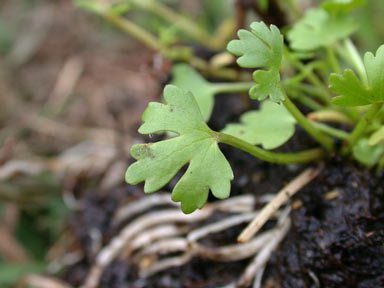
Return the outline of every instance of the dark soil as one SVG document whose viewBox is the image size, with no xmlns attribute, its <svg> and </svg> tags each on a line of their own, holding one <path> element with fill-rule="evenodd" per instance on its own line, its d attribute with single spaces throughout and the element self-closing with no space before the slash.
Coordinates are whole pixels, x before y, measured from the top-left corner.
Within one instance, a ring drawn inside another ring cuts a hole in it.
<svg viewBox="0 0 384 288">
<path fill-rule="evenodd" d="M 303 207 L 292 212 L 293 226 L 287 238 L 276 255 L 275 259 L 281 280 L 281 286 L 294 288 L 307 287 L 348 287 L 365 288 L 384 287 L 384 251 L 383 247 L 384 239 L 384 174 L 374 176 L 368 172 L 359 170 L 342 162 L 330 162 L 320 176 L 301 191 L 297 197 L 303 202 Z M 324 194 L 336 189 L 340 191 L 340 196 L 332 200 L 326 200 Z"/>
</svg>

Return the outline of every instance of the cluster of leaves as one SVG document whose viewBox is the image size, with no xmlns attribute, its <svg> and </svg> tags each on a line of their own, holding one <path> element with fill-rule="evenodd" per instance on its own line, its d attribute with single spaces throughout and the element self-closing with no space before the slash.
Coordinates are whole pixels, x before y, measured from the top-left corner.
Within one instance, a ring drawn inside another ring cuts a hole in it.
<svg viewBox="0 0 384 288">
<path fill-rule="evenodd" d="M 203 206 L 207 200 L 209 189 L 217 197 L 221 199 L 229 196 L 230 182 L 233 178 L 233 173 L 229 164 L 217 145 L 221 142 L 221 135 L 229 134 L 244 150 L 250 153 L 251 145 L 261 145 L 263 149 L 275 149 L 287 142 L 295 133 L 295 125 L 299 124 L 312 135 L 317 133 L 316 126 L 303 116 L 300 111 L 291 105 L 282 80 L 281 66 L 286 54 L 291 55 L 295 52 L 310 51 L 323 58 L 324 63 L 329 64 L 324 51 L 331 53 L 340 40 L 347 38 L 357 27 L 349 12 L 365 2 L 361 0 L 340 1 L 334 0 L 324 2 L 320 8 L 311 9 L 287 32 L 290 48 L 285 47 L 283 36 L 274 24 L 269 27 L 262 22 L 251 23 L 250 30 L 239 30 L 237 39 L 230 42 L 227 47 L 228 51 L 238 57 L 237 62 L 240 67 L 256 69 L 253 74 L 254 85 L 249 89 L 250 98 L 262 101 L 258 110 L 248 112 L 242 115 L 239 123 L 229 123 L 222 132 L 214 132 L 206 124 L 210 117 L 214 106 L 215 95 L 222 93 L 219 83 L 212 83 L 206 80 L 196 71 L 186 64 L 179 64 L 174 67 L 172 85 L 167 86 L 164 91 L 165 104 L 150 103 L 143 115 L 143 125 L 138 129 L 141 134 L 150 134 L 162 132 L 176 132 L 176 137 L 154 143 L 135 145 L 131 151 L 132 156 L 138 161 L 129 167 L 126 174 L 127 182 L 133 184 L 145 181 L 145 192 L 149 193 L 159 190 L 171 180 L 185 165 L 189 163 L 187 170 L 173 189 L 172 200 L 181 202 L 182 211 L 189 213 Z M 369 166 L 377 165 L 384 167 L 384 128 L 382 119 L 384 98 L 384 46 L 380 46 L 375 55 L 369 52 L 365 54 L 363 78 L 359 79 L 351 69 L 346 69 L 342 74 L 331 73 L 329 79 L 329 88 L 336 96 L 328 103 L 316 103 L 324 109 L 345 113 L 345 117 L 358 114 L 358 119 L 352 117 L 351 121 L 357 122 L 353 131 L 344 139 L 357 160 Z M 368 106 L 369 110 L 357 110 L 353 107 Z M 333 136 L 336 129 L 330 127 L 327 131 Z M 332 64 L 325 74 L 332 72 Z M 316 101 L 310 97 L 305 97 L 311 101 Z"/>
</svg>

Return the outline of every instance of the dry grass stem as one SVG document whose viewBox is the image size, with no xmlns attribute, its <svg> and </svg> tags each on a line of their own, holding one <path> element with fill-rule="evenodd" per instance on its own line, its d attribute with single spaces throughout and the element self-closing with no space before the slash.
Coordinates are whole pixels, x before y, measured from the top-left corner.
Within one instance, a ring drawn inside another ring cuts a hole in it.
<svg viewBox="0 0 384 288">
<path fill-rule="evenodd" d="M 67 60 L 60 71 L 52 92 L 48 99 L 46 105 L 49 110 L 51 114 L 55 115 L 61 112 L 63 107 L 67 102 L 68 98 L 71 94 L 77 83 L 83 71 L 84 66 L 83 59 L 78 56 L 73 56 Z"/>
<path fill-rule="evenodd" d="M 239 236 L 238 239 L 239 242 L 246 242 L 250 240 L 270 218 L 274 213 L 296 193 L 302 188 L 318 176 L 322 169 L 322 166 L 316 169 L 309 168 L 304 171 L 281 190 L 278 193 L 275 198 L 266 205 L 256 217 Z"/>
</svg>

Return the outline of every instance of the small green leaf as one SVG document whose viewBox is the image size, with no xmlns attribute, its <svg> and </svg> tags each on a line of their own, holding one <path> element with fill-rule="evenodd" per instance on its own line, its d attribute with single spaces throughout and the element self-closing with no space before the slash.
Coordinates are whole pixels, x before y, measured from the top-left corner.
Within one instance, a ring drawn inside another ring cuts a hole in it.
<svg viewBox="0 0 384 288">
<path fill-rule="evenodd" d="M 280 76 L 279 71 L 275 69 L 277 68 L 273 68 L 267 71 L 261 70 L 255 71 L 253 74 L 253 78 L 255 82 L 259 83 L 251 88 L 249 92 L 252 99 L 257 99 L 261 101 L 265 99 L 269 96 L 271 100 L 277 103 L 285 99 L 280 86 Z"/>
<path fill-rule="evenodd" d="M 380 159 L 380 158 L 384 152 L 384 145 L 377 145 L 373 146 L 369 145 L 368 140 L 369 139 L 364 138 L 360 139 L 358 143 L 353 147 L 353 154 L 356 159 L 360 162 L 370 167 L 376 164 Z"/>
<path fill-rule="evenodd" d="M 343 75 L 337 74 L 331 74 L 329 78 L 330 86 L 331 90 L 339 96 L 333 98 L 333 103 L 343 106 L 360 106 L 384 102 L 384 44 L 376 51 L 376 56 L 369 52 L 365 54 L 364 61 L 365 68 L 368 80 L 368 87 L 363 86 L 354 73 L 350 69 L 345 70 Z"/>
<path fill-rule="evenodd" d="M 279 147 L 290 139 L 293 135 L 295 131 L 295 124 L 296 122 L 294 118 L 286 109 L 283 105 L 280 105 L 270 101 L 261 102 L 261 107 L 259 111 L 251 111 L 242 115 L 240 124 L 228 124 L 222 132 L 229 134 L 255 145 L 261 144 L 264 149 L 273 149 Z"/>
<path fill-rule="evenodd" d="M 195 98 L 199 106 L 201 112 L 205 121 L 209 120 L 213 109 L 214 103 L 214 98 L 216 91 L 214 84 L 207 81 L 197 72 L 192 68 L 188 65 L 184 64 L 179 64 L 174 66 L 172 73 L 173 77 L 172 84 L 180 88 L 191 91 Z"/>
<path fill-rule="evenodd" d="M 202 208 L 207 200 L 209 189 L 218 199 L 228 198 L 230 191 L 230 182 L 233 178 L 233 173 L 229 164 L 219 148 L 215 133 L 205 123 L 195 99 L 191 93 L 169 84 L 164 90 L 164 97 L 166 104 L 151 102 L 143 114 L 143 124 L 138 131 L 143 134 L 150 134 L 163 131 L 170 131 L 180 135 L 174 138 L 154 143 L 134 145 L 131 150 L 131 154 L 137 161 L 129 167 L 126 173 L 126 181 L 131 184 L 135 184 L 145 181 L 144 192 L 149 193 L 155 192 L 168 183 L 185 164 L 190 163 L 187 170 L 175 186 L 172 193 L 172 199 L 177 202 L 181 202 L 181 208 L 184 213 L 190 213 L 198 208 Z"/>
<path fill-rule="evenodd" d="M 359 6 L 362 6 L 366 4 L 366 0 L 327 0 L 329 1 L 325 1 L 322 5 L 322 8 L 331 13 L 344 13 L 349 12 L 355 8 Z"/>
<path fill-rule="evenodd" d="M 342 14 L 330 15 L 323 9 L 310 9 L 300 21 L 296 23 L 292 30 L 288 34 L 288 38 L 291 44 L 292 49 L 297 50 L 314 50 L 324 46 L 328 46 L 341 39 L 348 37 L 356 28 L 356 23 L 347 15 Z"/>
<path fill-rule="evenodd" d="M 369 88 L 372 90 L 372 96 L 371 103 L 384 102 L 384 68 L 383 70 L 384 64 L 384 44 L 377 49 L 376 56 L 371 52 L 367 52 L 364 56 L 364 63 L 368 79 Z"/>
<path fill-rule="evenodd" d="M 333 98 L 332 101 L 335 104 L 342 106 L 359 106 L 366 105 L 370 104 L 369 98 L 371 97 L 370 94 L 371 94 L 369 90 L 361 84 L 359 80 L 352 70 L 346 69 L 343 75 L 332 73 L 329 78 L 330 89 L 339 96 Z"/>
<path fill-rule="evenodd" d="M 380 143 L 384 144 L 384 126 L 382 127 L 374 133 L 373 133 L 369 139 L 369 140 L 368 144 L 372 146 L 377 144 Z"/>
<path fill-rule="evenodd" d="M 239 40 L 232 40 L 227 47 L 228 51 L 237 56 L 241 56 L 237 60 L 238 65 L 245 68 L 266 68 L 268 71 L 256 71 L 253 76 L 254 80 L 258 83 L 250 90 L 250 96 L 254 99 L 263 100 L 269 96 L 273 102 L 278 102 L 283 101 L 284 97 L 280 89 L 280 77 L 279 70 L 283 54 L 283 37 L 277 27 L 272 24 L 269 29 L 263 22 L 253 22 L 251 25 L 251 31 L 243 30 L 239 30 L 238 34 Z"/>
</svg>

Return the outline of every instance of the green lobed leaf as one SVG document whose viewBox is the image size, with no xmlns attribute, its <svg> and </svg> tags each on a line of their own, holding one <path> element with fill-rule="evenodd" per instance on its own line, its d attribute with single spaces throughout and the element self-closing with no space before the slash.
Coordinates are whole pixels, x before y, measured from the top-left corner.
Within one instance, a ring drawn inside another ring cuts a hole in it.
<svg viewBox="0 0 384 288">
<path fill-rule="evenodd" d="M 261 102 L 260 110 L 248 112 L 242 115 L 240 124 L 228 124 L 222 132 L 229 134 L 255 145 L 261 144 L 264 149 L 273 149 L 279 147 L 290 139 L 293 135 L 295 131 L 295 125 L 296 121 L 294 117 L 288 112 L 284 106 L 270 101 Z"/>
<path fill-rule="evenodd" d="M 201 112 L 205 121 L 209 120 L 213 109 L 214 103 L 214 97 L 216 92 L 214 84 L 207 81 L 196 71 L 188 65 L 184 64 L 178 64 L 174 66 L 172 73 L 173 77 L 172 84 L 180 88 L 191 91 L 195 98 L 199 106 Z"/>
<path fill-rule="evenodd" d="M 335 104 L 343 106 L 359 106 L 366 105 L 370 104 L 369 98 L 372 96 L 369 90 L 361 84 L 359 80 L 353 71 L 349 69 L 346 69 L 343 75 L 332 73 L 329 77 L 330 88 L 333 92 L 339 96 L 333 98 L 332 101 Z"/>
<path fill-rule="evenodd" d="M 230 191 L 230 182 L 233 178 L 233 173 L 229 164 L 219 148 L 215 133 L 205 123 L 196 101 L 191 92 L 180 89 L 172 85 L 167 85 L 164 90 L 164 97 L 166 104 L 151 102 L 143 114 L 143 123 L 138 132 L 144 134 L 150 134 L 163 131 L 178 133 L 177 137 L 155 143 L 142 144 L 134 145 L 131 150 L 131 154 L 137 161 L 129 167 L 126 173 L 126 181 L 131 184 L 135 184 L 145 181 L 144 192 L 149 193 L 155 192 L 168 183 L 185 164 L 189 163 L 188 169 L 175 186 L 172 193 L 172 199 L 177 202 L 181 202 L 181 208 L 184 213 L 190 213 L 198 208 L 202 208 L 207 200 L 209 189 L 218 199 L 228 198 Z"/>
<path fill-rule="evenodd" d="M 366 70 L 368 81 L 369 87 L 372 91 L 371 103 L 384 102 L 384 68 L 383 70 L 384 64 L 384 45 L 381 45 L 376 52 L 376 57 L 372 52 L 367 52 L 364 56 L 364 63 Z"/>
<path fill-rule="evenodd" d="M 376 164 L 380 159 L 384 152 L 384 145 L 379 144 L 374 146 L 369 145 L 368 140 L 369 139 L 363 138 L 359 140 L 359 141 L 353 148 L 353 154 L 356 159 L 360 162 L 369 167 L 370 167 Z"/>
<path fill-rule="evenodd" d="M 356 28 L 356 23 L 347 15 L 343 14 L 331 15 L 322 9 L 311 9 L 306 12 L 304 17 L 294 25 L 287 35 L 292 49 L 297 50 L 314 50 L 324 46 L 328 46 L 341 39 L 348 37 Z"/>
<path fill-rule="evenodd" d="M 284 100 L 284 96 L 281 91 L 280 86 L 280 77 L 279 70 L 283 54 L 283 37 L 277 27 L 272 25 L 268 28 L 266 24 L 262 22 L 253 22 L 251 25 L 251 31 L 243 30 L 239 30 L 238 33 L 239 40 L 234 40 L 230 41 L 227 47 L 228 51 L 239 57 L 237 60 L 238 65 L 245 68 L 266 68 L 267 71 L 260 70 L 255 72 L 253 76 L 254 81 L 257 83 L 250 91 L 250 96 L 254 99 L 263 100 L 269 96 L 272 101 L 279 102 Z"/>
<path fill-rule="evenodd" d="M 331 13 L 344 13 L 349 12 L 355 8 L 359 6 L 363 6 L 367 2 L 364 0 L 330 0 L 323 2 L 322 7 L 322 8 Z"/>
<path fill-rule="evenodd" d="M 368 144 L 372 146 L 372 145 L 376 145 L 376 144 L 380 143 L 384 144 L 384 126 L 382 127 L 374 133 L 373 133 L 369 139 L 369 140 Z"/>
<path fill-rule="evenodd" d="M 368 87 L 365 87 L 359 80 L 352 70 L 348 69 L 345 70 L 343 75 L 337 74 L 331 74 L 329 78 L 330 88 L 338 96 L 333 98 L 332 103 L 342 106 L 360 106 L 383 102 L 384 102 L 384 44 L 376 51 L 376 56 L 369 52 L 365 54 L 364 59 L 365 70 L 366 70 L 368 81 Z"/>
<path fill-rule="evenodd" d="M 285 99 L 280 86 L 280 76 L 279 71 L 275 68 L 271 68 L 273 69 L 267 71 L 261 70 L 255 71 L 253 74 L 253 78 L 255 82 L 259 83 L 251 88 L 249 92 L 251 97 L 252 98 L 261 101 L 265 99 L 269 96 L 271 100 L 277 103 Z"/>
</svg>

